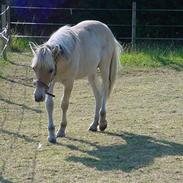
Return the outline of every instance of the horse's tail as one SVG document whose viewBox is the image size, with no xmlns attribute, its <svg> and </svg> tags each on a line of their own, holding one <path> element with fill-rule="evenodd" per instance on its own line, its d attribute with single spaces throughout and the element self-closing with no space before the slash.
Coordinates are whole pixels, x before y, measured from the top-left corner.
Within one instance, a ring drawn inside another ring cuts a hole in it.
<svg viewBox="0 0 183 183">
<path fill-rule="evenodd" d="M 111 93 L 116 79 L 117 71 L 118 63 L 120 63 L 120 56 L 123 51 L 123 48 L 121 44 L 115 39 L 115 46 L 111 61 L 109 71 L 109 84 L 108 97 L 109 97 Z"/>
</svg>

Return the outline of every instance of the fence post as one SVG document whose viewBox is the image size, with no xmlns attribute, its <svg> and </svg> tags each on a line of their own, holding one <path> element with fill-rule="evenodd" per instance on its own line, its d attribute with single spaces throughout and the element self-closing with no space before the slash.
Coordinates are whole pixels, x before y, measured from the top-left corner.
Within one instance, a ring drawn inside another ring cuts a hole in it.
<svg viewBox="0 0 183 183">
<path fill-rule="evenodd" d="M 10 0 L 7 0 L 7 8 L 9 5 L 9 9 L 7 11 L 7 34 L 9 38 L 10 36 Z"/>
<path fill-rule="evenodd" d="M 7 23 L 7 21 L 6 13 L 5 11 L 7 7 L 5 4 L 2 4 L 1 7 L 1 12 L 4 12 L 5 12 L 5 13 L 2 14 L 1 17 L 1 28 L 2 32 L 6 27 Z M 7 60 L 7 56 L 6 51 L 4 48 L 6 44 L 5 40 L 2 38 L 2 42 L 1 47 L 2 45 L 1 51 L 2 49 L 2 55 L 5 60 Z"/>
<path fill-rule="evenodd" d="M 133 2 L 132 5 L 132 49 L 135 50 L 136 48 L 136 2 Z"/>
<path fill-rule="evenodd" d="M 9 45 L 10 39 L 10 0 L 5 0 L 6 4 L 2 4 L 1 7 L 1 13 L 2 11 L 1 18 L 1 25 L 2 31 L 1 36 L 3 41 L 2 42 L 2 49 L 1 54 L 6 61 L 7 59 L 7 52 L 6 52 Z"/>
<path fill-rule="evenodd" d="M 6 13 L 4 13 L 2 14 L 2 18 L 1 21 L 2 19 L 1 30 L 3 30 L 6 26 Z M 4 12 L 6 10 L 6 6 L 7 5 L 3 4 L 1 6 L 1 12 Z"/>
</svg>

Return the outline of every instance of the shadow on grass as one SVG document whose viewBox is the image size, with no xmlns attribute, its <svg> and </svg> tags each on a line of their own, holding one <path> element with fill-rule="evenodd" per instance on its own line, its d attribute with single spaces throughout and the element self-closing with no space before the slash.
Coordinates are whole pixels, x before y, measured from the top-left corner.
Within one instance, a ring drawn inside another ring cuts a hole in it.
<svg viewBox="0 0 183 183">
<path fill-rule="evenodd" d="M 0 79 L 13 83 L 21 85 L 28 87 L 33 88 L 33 86 L 29 84 L 28 84 L 18 81 L 5 77 L 1 75 L 0 74 Z"/>
<path fill-rule="evenodd" d="M 4 102 L 8 104 L 13 105 L 20 107 L 24 108 L 23 109 L 32 111 L 38 113 L 42 113 L 42 110 L 29 107 L 27 105 L 23 104 L 16 103 L 8 99 L 1 98 L 1 95 L 0 97 L 0 101 Z"/>
<path fill-rule="evenodd" d="M 87 141 L 71 138 L 67 138 L 72 141 L 76 141 L 82 143 L 95 147 L 95 150 L 81 150 L 78 146 L 72 145 L 65 145 L 72 150 L 80 151 L 85 154 L 79 157 L 75 156 L 67 157 L 67 161 L 79 162 L 85 165 L 85 166 L 95 168 L 100 171 L 121 170 L 125 172 L 129 172 L 133 170 L 148 166 L 153 163 L 155 158 L 166 156 L 183 156 L 183 144 L 179 144 L 172 142 L 157 139 L 149 136 L 145 136 L 131 133 L 123 132 L 121 134 L 117 134 L 108 132 L 103 133 L 109 135 L 113 137 L 120 137 L 127 142 L 122 144 L 117 144 L 109 146 L 101 146 Z"/>
<path fill-rule="evenodd" d="M 15 138 L 19 138 L 25 140 L 25 141 L 30 143 L 34 143 L 38 142 L 38 141 L 31 138 L 25 135 L 22 135 L 18 133 L 9 131 L 8 130 L 0 129 L 0 134 L 4 134 L 15 137 Z"/>
<path fill-rule="evenodd" d="M 15 61 L 8 60 L 9 63 L 16 66 L 27 67 L 31 67 L 29 66 L 31 65 L 18 63 Z M 26 56 L 28 56 L 27 54 Z M 22 54 L 22 53 L 21 52 L 21 54 Z"/>
<path fill-rule="evenodd" d="M 152 59 L 156 61 L 157 62 L 158 62 L 163 66 L 165 66 L 171 69 L 173 69 L 177 71 L 183 71 L 183 64 L 176 61 L 174 61 L 165 57 L 159 56 L 153 56 L 153 58 Z"/>
<path fill-rule="evenodd" d="M 0 176 L 0 182 L 3 183 L 13 183 L 13 182 L 3 178 L 4 177 Z"/>
</svg>

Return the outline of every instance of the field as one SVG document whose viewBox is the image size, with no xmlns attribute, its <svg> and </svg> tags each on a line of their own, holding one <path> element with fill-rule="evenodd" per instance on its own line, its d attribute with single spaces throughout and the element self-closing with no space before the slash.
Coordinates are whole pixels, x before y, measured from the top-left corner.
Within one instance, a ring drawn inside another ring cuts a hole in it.
<svg viewBox="0 0 183 183">
<path fill-rule="evenodd" d="M 107 111 L 108 127 L 105 132 L 88 132 L 87 130 L 93 118 L 94 112 L 94 98 L 90 86 L 86 80 L 76 81 L 72 94 L 68 114 L 68 124 L 65 138 L 59 138 L 57 144 L 51 144 L 47 142 L 47 116 L 43 102 L 39 104 L 34 102 L 32 95 L 34 89 L 32 82 L 34 75 L 30 67 L 31 53 L 27 52 L 20 53 L 14 52 L 8 54 L 9 61 L 5 62 L 0 59 L 0 175 L 0 182 L 7 183 L 47 182 L 70 183 L 99 183 L 103 182 L 108 183 L 175 183 L 183 183 L 183 140 L 182 136 L 183 132 L 183 71 L 183 52 L 179 50 L 175 53 L 165 49 L 162 54 L 156 53 L 150 54 L 146 51 L 129 54 L 127 51 L 122 58 L 123 67 L 119 69 L 118 78 L 113 92 L 108 102 Z M 60 112 L 60 100 L 62 93 L 62 86 L 57 84 L 54 94 L 56 95 L 54 116 L 57 130 L 61 119 Z"/>
</svg>

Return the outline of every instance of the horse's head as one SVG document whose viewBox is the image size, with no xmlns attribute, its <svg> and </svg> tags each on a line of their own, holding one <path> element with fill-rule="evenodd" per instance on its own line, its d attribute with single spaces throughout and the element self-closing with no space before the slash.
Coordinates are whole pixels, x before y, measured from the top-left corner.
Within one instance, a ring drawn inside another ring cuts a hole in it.
<svg viewBox="0 0 183 183">
<path fill-rule="evenodd" d="M 30 45 L 30 47 L 32 51 L 34 56 L 32 60 L 32 64 L 31 66 L 34 71 L 36 76 L 36 80 L 34 82 L 36 88 L 34 92 L 34 97 L 36 102 L 39 102 L 44 101 L 45 97 L 45 94 L 48 93 L 49 87 L 50 82 L 53 80 L 54 76 L 56 73 L 56 65 L 54 57 L 58 51 L 59 48 L 57 47 L 52 48 L 46 45 L 44 45 L 38 46 L 31 42 Z"/>
</svg>

